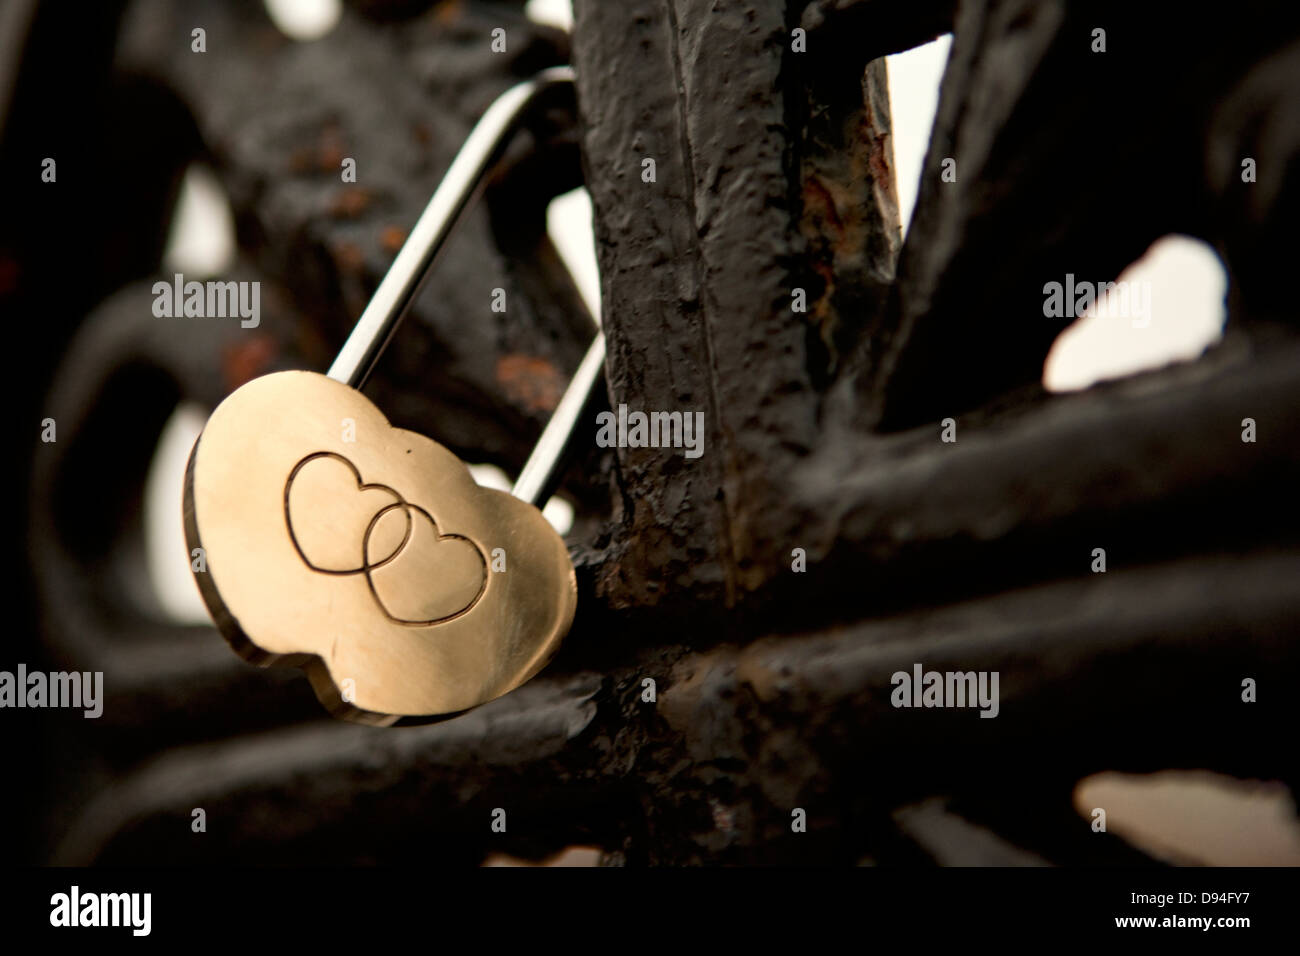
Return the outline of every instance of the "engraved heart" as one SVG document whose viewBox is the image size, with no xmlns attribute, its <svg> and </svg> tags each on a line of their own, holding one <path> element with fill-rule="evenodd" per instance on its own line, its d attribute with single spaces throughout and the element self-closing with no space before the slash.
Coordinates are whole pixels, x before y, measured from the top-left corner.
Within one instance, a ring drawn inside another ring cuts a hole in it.
<svg viewBox="0 0 1300 956">
<path fill-rule="evenodd" d="M 435 519 L 422 508 L 402 502 L 388 505 L 375 515 L 366 533 L 366 577 L 376 602 L 386 615 L 395 622 L 411 626 L 430 626 L 451 620 L 471 610 L 483 594 L 487 583 L 487 560 L 476 544 L 461 535 L 440 533 Z M 401 538 L 404 543 L 397 553 L 383 557 L 392 538 Z"/>
<path fill-rule="evenodd" d="M 487 560 L 474 542 L 461 535 L 441 535 L 432 514 L 418 506 L 397 503 L 387 506 L 374 517 L 365 536 L 368 565 L 364 573 L 376 603 L 394 622 L 414 627 L 430 627 L 469 613 L 487 587 Z M 401 528 L 407 528 L 406 543 L 395 558 L 369 563 L 370 541 L 386 541 L 403 533 Z M 385 536 L 382 532 L 386 525 L 391 525 Z"/>
<path fill-rule="evenodd" d="M 386 522 L 385 533 L 371 536 L 368 531 L 377 512 L 405 500 L 392 488 L 382 484 L 364 483 L 355 465 L 341 454 L 319 452 L 307 456 L 295 465 L 285 486 L 285 517 L 290 537 L 303 561 L 312 569 L 323 573 L 344 575 L 361 573 L 366 567 L 390 561 L 402 548 L 411 531 L 409 514 L 403 511 L 404 522 Z"/>
<path fill-rule="evenodd" d="M 345 456 L 331 452 L 315 452 L 301 459 L 289 474 L 284 493 L 286 523 L 292 542 L 306 565 L 317 572 L 342 576 L 364 574 L 379 610 L 393 622 L 410 626 L 434 626 L 469 612 L 483 594 L 487 581 L 487 561 L 478 546 L 462 535 L 440 533 L 435 518 L 388 485 L 364 482 L 358 468 Z"/>
</svg>

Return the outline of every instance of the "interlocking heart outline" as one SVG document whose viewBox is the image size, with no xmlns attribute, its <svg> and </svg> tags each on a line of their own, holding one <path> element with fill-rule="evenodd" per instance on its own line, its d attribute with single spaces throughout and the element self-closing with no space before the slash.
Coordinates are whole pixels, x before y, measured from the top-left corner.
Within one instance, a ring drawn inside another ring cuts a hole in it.
<svg viewBox="0 0 1300 956">
<path fill-rule="evenodd" d="M 488 561 L 481 546 L 471 538 L 453 533 L 443 533 L 436 520 L 427 510 L 409 502 L 395 489 L 385 484 L 365 482 L 355 464 L 343 455 L 333 452 L 321 451 L 309 454 L 296 463 L 286 481 L 284 491 L 284 515 L 290 539 L 301 560 L 313 571 L 326 575 L 343 576 L 364 575 L 371 595 L 380 611 L 392 622 L 411 627 L 429 627 L 450 621 L 469 613 L 486 593 Z M 290 493 L 294 482 L 304 467 L 319 459 L 331 459 L 344 465 L 353 475 L 358 491 L 381 490 L 393 496 L 396 500 L 379 509 L 370 519 L 360 545 L 360 564 L 355 568 L 338 569 L 324 568 L 314 563 L 305 552 L 295 531 L 290 504 Z M 472 547 L 481 565 L 481 586 L 467 605 L 452 613 L 428 620 L 411 620 L 395 616 L 384 603 L 376 588 L 372 572 L 394 561 L 405 549 L 413 534 L 414 528 L 413 512 L 423 516 L 435 530 L 437 542 L 452 540 L 463 541 Z M 402 510 L 406 525 L 402 539 L 390 554 L 375 562 L 369 560 L 371 538 L 377 526 L 385 515 L 398 509 Z"/>
</svg>

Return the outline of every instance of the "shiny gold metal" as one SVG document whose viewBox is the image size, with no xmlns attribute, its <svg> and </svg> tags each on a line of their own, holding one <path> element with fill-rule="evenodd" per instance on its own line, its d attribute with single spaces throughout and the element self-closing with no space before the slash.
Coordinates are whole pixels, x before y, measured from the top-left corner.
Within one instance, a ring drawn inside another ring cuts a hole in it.
<svg viewBox="0 0 1300 956">
<path fill-rule="evenodd" d="M 201 593 L 220 631 L 242 657 L 264 666 L 283 664 L 304 667 L 320 700 L 337 716 L 378 726 L 448 717 L 509 692 L 544 667 L 572 623 L 576 604 L 575 576 L 565 545 L 538 509 L 559 475 L 564 449 L 603 368 L 604 339 L 598 332 L 510 494 L 481 488 L 454 454 L 426 437 L 393 427 L 359 390 L 514 129 L 539 95 L 574 83 L 571 69 L 557 66 L 502 93 L 475 126 L 328 373 L 283 372 L 256 379 L 229 396 L 213 413 L 191 453 L 184 489 L 184 520 L 189 548 L 203 548 L 203 570 L 193 563 Z"/>
<path fill-rule="evenodd" d="M 453 715 L 506 693 L 536 674 L 553 654 L 570 625 L 576 608 L 576 581 L 565 544 L 537 508 L 507 493 L 479 487 L 457 456 L 423 435 L 393 427 L 363 394 L 321 374 L 297 371 L 272 374 L 250 382 L 228 397 L 212 414 L 192 453 L 185 481 L 184 512 L 188 545 L 203 548 L 207 571 L 195 572 L 205 602 L 223 634 L 241 656 L 263 666 L 285 664 L 304 667 L 320 700 L 336 716 L 377 725 Z"/>
</svg>

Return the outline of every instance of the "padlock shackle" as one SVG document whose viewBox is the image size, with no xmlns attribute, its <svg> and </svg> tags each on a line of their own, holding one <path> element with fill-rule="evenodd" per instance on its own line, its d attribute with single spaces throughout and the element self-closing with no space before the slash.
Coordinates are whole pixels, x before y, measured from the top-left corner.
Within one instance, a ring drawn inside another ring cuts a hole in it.
<svg viewBox="0 0 1300 956">
<path fill-rule="evenodd" d="M 492 104 L 472 130 L 330 368 L 327 376 L 358 389 L 364 384 L 419 291 L 440 252 L 467 209 L 478 196 L 487 175 L 537 96 L 550 89 L 575 82 L 572 68 L 565 66 L 548 69 L 506 91 Z M 557 484 L 569 440 L 603 370 L 606 343 L 599 329 L 511 490 L 514 495 L 541 508 Z"/>
<path fill-rule="evenodd" d="M 537 96 L 554 87 L 574 84 L 573 68 L 562 66 L 548 69 L 506 91 L 494 102 L 477 122 L 412 230 L 327 373 L 330 377 L 360 390 L 420 290 L 437 257 L 463 215 L 480 192 L 487 175 Z"/>
<path fill-rule="evenodd" d="M 603 332 L 598 331 L 523 467 L 511 491 L 514 496 L 527 501 L 541 508 L 549 498 L 559 481 L 567 447 L 575 432 L 578 421 L 603 373 L 606 347 Z"/>
</svg>

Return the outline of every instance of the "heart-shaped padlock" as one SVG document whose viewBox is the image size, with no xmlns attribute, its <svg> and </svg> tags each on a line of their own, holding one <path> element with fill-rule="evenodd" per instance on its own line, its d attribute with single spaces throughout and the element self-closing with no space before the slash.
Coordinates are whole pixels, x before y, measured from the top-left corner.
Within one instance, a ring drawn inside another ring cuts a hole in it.
<svg viewBox="0 0 1300 956">
<path fill-rule="evenodd" d="M 557 67 L 515 87 L 496 101 L 472 132 L 327 375 L 303 371 L 280 372 L 255 379 L 228 396 L 213 413 L 192 450 L 185 481 L 184 514 L 188 546 L 203 549 L 205 569 L 194 571 L 201 593 L 219 629 L 240 655 L 262 666 L 285 664 L 305 668 L 318 697 L 335 716 L 377 725 L 445 718 L 507 693 L 537 673 L 554 653 L 573 620 L 576 604 L 575 574 L 563 541 L 535 506 L 549 493 L 567 440 L 603 366 L 604 340 L 598 332 L 511 494 L 480 487 L 457 456 L 425 436 L 395 428 L 359 390 L 444 244 L 529 105 L 546 88 L 572 83 L 571 70 Z"/>
</svg>

